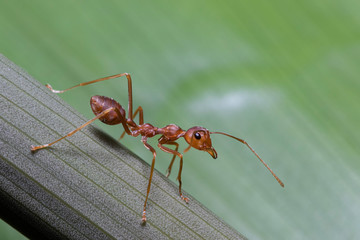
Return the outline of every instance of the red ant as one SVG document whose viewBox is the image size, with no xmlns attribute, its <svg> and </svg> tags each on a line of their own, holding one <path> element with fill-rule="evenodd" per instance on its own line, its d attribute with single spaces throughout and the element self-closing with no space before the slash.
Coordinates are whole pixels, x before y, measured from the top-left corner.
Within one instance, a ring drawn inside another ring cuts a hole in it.
<svg viewBox="0 0 360 240">
<path fill-rule="evenodd" d="M 122 106 L 117 102 L 111 98 L 103 96 L 93 96 L 90 101 L 91 108 L 96 116 L 78 128 L 53 142 L 44 145 L 36 146 L 31 146 L 31 151 L 35 151 L 43 148 L 48 147 L 61 140 L 72 135 L 86 126 L 98 119 L 106 124 L 112 125 L 121 124 L 125 130 L 120 139 L 124 136 L 125 133 L 134 137 L 141 135 L 141 140 L 146 148 L 152 152 L 153 156 L 146 196 L 143 209 L 142 222 L 146 223 L 146 206 L 150 190 L 156 155 L 155 149 L 147 143 L 147 139 L 160 134 L 161 136 L 158 141 L 158 147 L 163 151 L 172 154 L 173 157 L 168 168 L 166 178 L 170 175 L 173 163 L 177 155 L 180 159 L 180 165 L 177 179 L 179 182 L 179 193 L 181 198 L 188 204 L 188 198 L 184 197 L 181 190 L 182 182 L 181 175 L 183 164 L 183 154 L 178 152 L 179 144 L 175 141 L 182 137 L 190 145 L 184 150 L 184 154 L 192 147 L 202 151 L 207 151 L 215 160 L 218 154 L 212 146 L 210 134 L 221 134 L 232 138 L 244 144 L 250 149 L 272 174 L 282 187 L 284 187 L 283 183 L 260 157 L 250 146 L 246 141 L 228 134 L 221 132 L 210 132 L 208 129 L 198 126 L 193 127 L 185 131 L 175 124 L 168 125 L 162 128 L 158 128 L 148 123 L 144 123 L 143 114 L 143 110 L 140 105 L 133 114 L 132 95 L 132 82 L 130 74 L 125 73 L 115 75 L 102 78 L 87 82 L 81 83 L 63 91 L 55 90 L 48 84 L 45 86 L 55 93 L 61 93 L 77 87 L 120 77 L 126 76 L 128 83 L 128 118 L 126 118 L 126 113 Z M 133 120 L 139 112 L 139 124 L 136 124 Z M 175 150 L 165 147 L 164 144 L 175 146 Z"/>
</svg>

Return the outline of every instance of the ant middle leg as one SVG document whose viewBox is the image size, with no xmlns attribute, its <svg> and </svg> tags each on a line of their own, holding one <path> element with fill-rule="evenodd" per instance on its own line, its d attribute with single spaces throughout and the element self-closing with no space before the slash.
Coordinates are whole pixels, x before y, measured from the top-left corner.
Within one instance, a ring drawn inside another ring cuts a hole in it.
<svg viewBox="0 0 360 240">
<path fill-rule="evenodd" d="M 143 209 L 142 219 L 142 223 L 145 224 L 146 222 L 146 207 L 149 194 L 151 185 L 154 168 L 155 163 L 156 153 L 155 149 L 150 145 L 147 143 L 147 139 L 144 135 L 141 140 L 146 148 L 150 151 L 152 152 L 153 156 L 150 173 L 149 179 L 146 196 Z"/>
<path fill-rule="evenodd" d="M 181 156 L 180 160 L 180 163 L 178 176 L 177 179 L 179 182 L 179 193 L 181 198 L 187 203 L 188 203 L 189 199 L 183 196 L 181 188 L 182 184 L 181 176 L 183 164 L 183 158 Z"/>
</svg>

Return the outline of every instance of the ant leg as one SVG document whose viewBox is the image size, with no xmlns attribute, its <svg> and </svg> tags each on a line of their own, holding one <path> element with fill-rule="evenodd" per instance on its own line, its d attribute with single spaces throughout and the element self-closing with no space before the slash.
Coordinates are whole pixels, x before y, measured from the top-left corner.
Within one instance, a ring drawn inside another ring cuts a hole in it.
<svg viewBox="0 0 360 240">
<path fill-rule="evenodd" d="M 164 146 L 160 143 L 158 143 L 158 146 L 162 151 L 173 154 L 174 156 L 178 156 L 180 158 L 180 162 L 179 173 L 177 179 L 179 182 L 179 192 L 181 199 L 183 199 L 187 204 L 189 200 L 189 199 L 183 196 L 181 189 L 182 183 L 181 179 L 181 175 L 183 163 L 183 158 L 182 154 L 176 151 L 171 149 Z M 167 142 L 166 144 L 168 144 Z"/>
<path fill-rule="evenodd" d="M 129 135 L 133 136 L 137 136 L 139 134 L 134 134 L 129 128 L 127 125 L 126 119 L 123 117 L 119 110 L 120 109 L 115 108 L 114 110 L 119 117 L 121 118 L 121 122 L 123 126 L 124 130 L 124 133 L 122 135 L 126 134 L 125 133 L 125 132 Z"/>
<path fill-rule="evenodd" d="M 77 87 L 84 86 L 94 83 L 103 81 L 111 79 L 118 78 L 123 76 L 127 76 L 126 77 L 128 81 L 128 116 L 131 121 L 133 120 L 133 116 L 132 109 L 133 109 L 132 102 L 132 82 L 130 74 L 126 73 L 123 73 L 114 75 L 106 77 L 105 77 L 90 81 L 82 83 L 79 84 L 67 89 L 63 90 L 54 90 L 51 85 L 47 84 L 46 83 L 46 87 L 50 89 L 52 92 L 57 93 L 62 93 Z"/>
<path fill-rule="evenodd" d="M 62 93 L 77 87 L 84 86 L 94 83 L 103 81 L 120 77 L 129 75 L 130 76 L 128 73 L 120 73 L 122 74 L 118 74 L 102 78 L 101 78 L 94 80 L 86 82 L 84 82 L 69 88 L 64 90 L 54 90 L 50 84 L 46 84 L 46 87 L 50 89 L 52 92 L 57 93 Z"/>
<path fill-rule="evenodd" d="M 171 173 L 172 166 L 177 155 L 175 154 L 174 154 L 172 159 L 166 172 L 166 177 L 169 177 Z M 176 142 L 167 142 L 166 144 L 173 145 L 177 146 L 175 148 L 176 153 L 178 150 L 179 144 Z"/>
<path fill-rule="evenodd" d="M 141 106 L 139 106 L 134 113 L 133 118 L 135 118 L 136 117 L 138 113 L 140 113 L 139 118 L 139 125 L 142 125 L 144 123 L 143 114 L 143 110 Z M 119 142 L 124 136 L 126 131 L 124 131 L 121 135 L 118 140 Z"/>
<path fill-rule="evenodd" d="M 141 106 L 139 106 L 135 112 L 134 115 L 134 119 L 137 114 L 139 111 L 139 125 L 145 124 L 144 123 L 143 110 Z"/>
<path fill-rule="evenodd" d="M 142 217 L 142 223 L 145 224 L 146 222 L 146 207 L 149 194 L 151 185 L 154 168 L 155 163 L 156 153 L 155 149 L 150 145 L 147 142 L 147 137 L 143 136 L 142 139 L 142 141 L 145 147 L 152 152 L 153 156 L 151 167 L 149 180 L 147 190 L 146 198 L 144 204 L 143 212 Z"/>
<path fill-rule="evenodd" d="M 55 141 L 48 144 L 37 146 L 31 146 L 31 151 L 33 152 L 40 149 L 47 147 L 48 147 L 65 138 L 71 136 L 75 133 L 91 123 L 100 118 L 104 116 L 111 111 L 115 109 L 113 108 L 109 108 L 102 112 L 98 115 L 84 124 L 74 130 L 66 135 L 56 140 Z"/>
<path fill-rule="evenodd" d="M 181 187 L 182 183 L 181 176 L 183 163 L 183 159 L 181 156 L 180 160 L 180 164 L 179 171 L 177 179 L 179 182 L 179 193 L 181 198 L 187 203 L 188 203 L 189 199 L 183 196 L 182 194 Z"/>
</svg>

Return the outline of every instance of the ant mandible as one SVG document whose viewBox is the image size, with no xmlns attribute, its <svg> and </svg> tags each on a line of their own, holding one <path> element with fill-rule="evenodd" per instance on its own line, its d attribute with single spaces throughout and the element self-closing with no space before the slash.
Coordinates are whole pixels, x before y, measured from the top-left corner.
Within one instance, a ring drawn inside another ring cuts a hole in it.
<svg viewBox="0 0 360 240">
<path fill-rule="evenodd" d="M 284 187 L 283 183 L 260 157 L 250 146 L 247 142 L 242 139 L 233 136 L 222 132 L 211 132 L 206 128 L 198 126 L 193 127 L 185 131 L 175 124 L 168 125 L 162 128 L 158 128 L 148 123 L 144 123 L 143 114 L 143 110 L 140 105 L 133 114 L 132 93 L 132 82 L 130 74 L 126 73 L 122 73 L 82 83 L 61 91 L 55 90 L 48 84 L 45 86 L 55 93 L 62 93 L 74 88 L 87 85 L 94 83 L 125 76 L 128 81 L 128 118 L 126 118 L 126 114 L 124 109 L 118 102 L 111 98 L 103 96 L 93 96 L 90 101 L 91 108 L 96 116 L 81 126 L 64 136 L 48 144 L 37 146 L 31 146 L 31 151 L 35 151 L 44 148 L 48 147 L 61 140 L 72 135 L 86 126 L 98 119 L 104 123 L 110 125 L 122 124 L 125 131 L 120 138 L 121 139 L 125 133 L 134 137 L 141 135 L 141 140 L 146 148 L 151 151 L 153 155 L 149 180 L 143 210 L 142 219 L 142 223 L 146 223 L 146 206 L 150 190 L 156 155 L 155 149 L 147 143 L 147 139 L 158 135 L 162 135 L 158 140 L 158 147 L 163 151 L 172 154 L 173 157 L 167 170 L 166 178 L 170 175 L 173 163 L 177 155 L 180 159 L 180 164 L 177 179 L 179 182 L 179 193 L 181 198 L 188 204 L 188 198 L 184 197 L 181 190 L 182 183 L 181 176 L 183 164 L 183 154 L 178 152 L 179 144 L 175 141 L 183 137 L 189 145 L 184 151 L 185 154 L 191 147 L 207 152 L 215 159 L 217 158 L 217 153 L 212 145 L 210 134 L 221 134 L 232 138 L 246 145 L 256 156 L 272 174 L 282 187 Z M 134 119 L 139 112 L 139 124 L 135 123 Z M 175 150 L 165 147 L 164 144 L 175 146 Z"/>
</svg>

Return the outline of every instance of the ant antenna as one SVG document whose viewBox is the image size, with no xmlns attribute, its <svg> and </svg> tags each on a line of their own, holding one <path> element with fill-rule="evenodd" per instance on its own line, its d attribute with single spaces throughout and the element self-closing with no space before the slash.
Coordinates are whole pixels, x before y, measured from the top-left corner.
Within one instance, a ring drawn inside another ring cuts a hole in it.
<svg viewBox="0 0 360 240">
<path fill-rule="evenodd" d="M 284 184 L 270 168 L 260 157 L 250 146 L 247 142 L 242 139 L 236 137 L 222 132 L 210 132 L 210 134 L 221 134 L 232 138 L 239 141 L 247 146 L 257 157 L 271 173 L 281 186 L 284 187 Z"/>
</svg>

